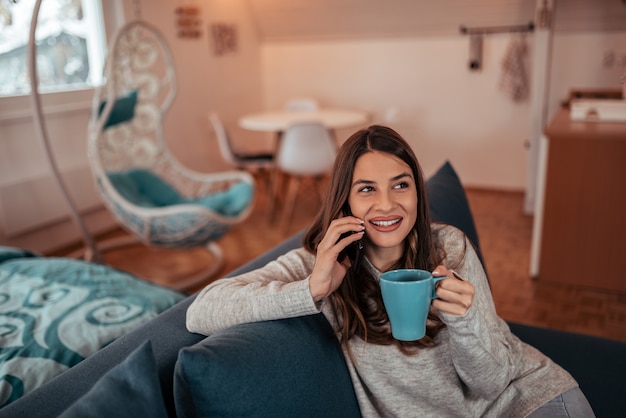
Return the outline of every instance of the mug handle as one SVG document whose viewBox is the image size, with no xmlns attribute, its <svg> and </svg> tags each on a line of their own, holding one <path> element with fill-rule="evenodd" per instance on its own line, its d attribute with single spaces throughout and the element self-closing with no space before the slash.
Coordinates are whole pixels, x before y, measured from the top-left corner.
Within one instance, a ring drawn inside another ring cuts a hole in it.
<svg viewBox="0 0 626 418">
<path fill-rule="evenodd" d="M 448 276 L 440 276 L 436 277 L 433 277 L 433 282 L 432 299 L 433 299 L 437 298 L 436 291 L 436 284 L 440 281 L 446 278 L 448 278 Z"/>
</svg>

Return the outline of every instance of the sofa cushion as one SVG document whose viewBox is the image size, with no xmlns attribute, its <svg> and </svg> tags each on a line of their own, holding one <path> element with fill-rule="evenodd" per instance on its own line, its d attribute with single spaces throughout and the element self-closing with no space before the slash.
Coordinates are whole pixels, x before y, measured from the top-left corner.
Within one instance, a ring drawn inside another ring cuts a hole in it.
<svg viewBox="0 0 626 418">
<path fill-rule="evenodd" d="M 174 387 L 176 410 L 179 417 L 242 417 L 294 416 L 305 417 L 336 416 L 339 410 L 342 417 L 361 416 L 342 352 L 329 324 L 322 314 L 316 315 L 240 325 L 215 333 L 194 346 L 185 348 L 180 351 L 175 370 Z"/>
<path fill-rule="evenodd" d="M 465 233 L 474 246 L 478 256 L 484 267 L 484 261 L 480 249 L 478 236 L 473 217 L 465 191 L 459 178 L 455 170 L 447 160 L 426 182 L 431 216 L 433 221 L 446 223 L 456 227 Z"/>
<path fill-rule="evenodd" d="M 614 417 L 623 416 L 626 409 L 626 396 L 624 396 L 624 381 L 626 373 L 626 343 L 624 342 L 564 331 L 525 325 L 517 323 L 509 323 L 511 331 L 523 341 L 538 349 L 566 370 L 576 379 L 589 402 L 597 417 Z"/>
<path fill-rule="evenodd" d="M 168 417 L 162 395 L 157 368 L 150 340 L 146 340 L 121 363 L 110 370 L 83 396 L 61 414 L 60 418 L 116 417 L 121 418 L 136 418 L 140 417 L 163 418 Z"/>
</svg>

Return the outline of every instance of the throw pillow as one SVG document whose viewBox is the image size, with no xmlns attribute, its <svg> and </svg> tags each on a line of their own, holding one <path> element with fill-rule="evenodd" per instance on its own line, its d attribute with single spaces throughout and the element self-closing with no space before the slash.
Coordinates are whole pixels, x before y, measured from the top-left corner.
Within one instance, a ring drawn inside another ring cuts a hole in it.
<svg viewBox="0 0 626 418">
<path fill-rule="evenodd" d="M 313 417 L 327 416 L 358 417 L 360 413 L 346 364 L 338 342 L 323 314 L 309 316 L 239 325 L 216 333 L 197 344 L 180 350 L 175 370 L 174 387 L 176 409 L 178 417 L 253 417 L 284 416 Z"/>
<path fill-rule="evenodd" d="M 104 128 L 106 128 L 125 122 L 132 120 L 134 118 L 135 110 L 138 98 L 138 90 L 133 90 L 127 94 L 116 99 L 114 103 L 106 123 L 105 122 Z M 98 111 L 98 116 L 102 113 L 107 102 L 103 100 L 100 104 Z"/>
<path fill-rule="evenodd" d="M 14 259 L 34 257 L 38 257 L 38 255 L 32 252 L 25 250 L 17 248 L 4 246 L 0 246 L 0 263 Z"/>
<path fill-rule="evenodd" d="M 136 418 L 140 417 L 167 418 L 167 413 L 162 396 L 156 362 L 153 354 L 151 342 L 147 340 L 130 354 L 127 358 L 104 375 L 87 393 L 61 414 L 59 418 L 78 418 L 99 417 Z"/>
<path fill-rule="evenodd" d="M 1 300 L 0 377 L 0 409 L 38 388 L 49 380 L 81 362 L 118 338 L 136 329 L 183 299 L 184 294 L 140 279 L 124 272 L 103 265 L 67 258 L 41 257 L 7 257 L 17 254 L 15 249 L 6 250 L 0 246 L 0 270 Z"/>
<path fill-rule="evenodd" d="M 450 162 L 446 161 L 426 182 L 431 216 L 433 221 L 445 223 L 455 226 L 466 234 L 474 246 L 478 256 L 484 267 L 484 263 L 480 249 L 478 235 L 467 197 L 461 182 L 456 172 Z"/>
</svg>

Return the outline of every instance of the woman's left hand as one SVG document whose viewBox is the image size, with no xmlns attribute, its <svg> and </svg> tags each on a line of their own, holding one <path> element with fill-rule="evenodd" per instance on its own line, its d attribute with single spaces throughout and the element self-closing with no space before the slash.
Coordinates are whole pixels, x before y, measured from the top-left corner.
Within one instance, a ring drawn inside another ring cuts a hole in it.
<svg viewBox="0 0 626 418">
<path fill-rule="evenodd" d="M 432 306 L 442 312 L 461 316 L 466 314 L 473 302 L 473 298 L 475 291 L 473 285 L 469 282 L 456 277 L 451 270 L 448 270 L 445 266 L 439 265 L 432 271 L 433 276 L 447 276 L 447 278 L 437 282 L 436 289 L 437 298 L 432 301 Z"/>
</svg>

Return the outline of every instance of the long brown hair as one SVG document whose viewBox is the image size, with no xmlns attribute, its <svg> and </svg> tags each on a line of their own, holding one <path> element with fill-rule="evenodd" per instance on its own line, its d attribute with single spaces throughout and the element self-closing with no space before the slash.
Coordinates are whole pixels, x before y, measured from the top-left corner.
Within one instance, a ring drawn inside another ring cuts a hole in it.
<svg viewBox="0 0 626 418">
<path fill-rule="evenodd" d="M 304 248 L 315 254 L 318 245 L 323 238 L 332 220 L 345 215 L 349 210 L 348 200 L 356 162 L 362 155 L 375 151 L 386 153 L 398 158 L 410 167 L 416 184 L 418 203 L 416 222 L 405 241 L 403 255 L 393 268 L 418 268 L 430 271 L 440 263 L 444 256 L 431 232 L 431 222 L 424 178 L 416 156 L 407 142 L 393 129 L 376 124 L 366 129 L 357 131 L 341 146 L 335 161 L 328 190 L 323 206 L 304 237 Z M 341 343 L 350 351 L 347 343 L 353 336 L 357 336 L 370 343 L 385 345 L 394 344 L 407 354 L 416 353 L 415 347 L 434 346 L 433 338 L 444 325 L 434 313 L 430 313 L 425 337 L 415 342 L 401 342 L 392 337 L 378 282 L 369 268 L 361 268 L 353 263 L 339 288 L 328 297 L 338 322 L 338 330 Z"/>
</svg>

